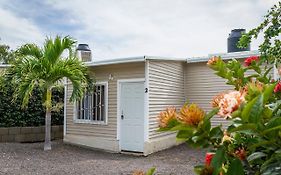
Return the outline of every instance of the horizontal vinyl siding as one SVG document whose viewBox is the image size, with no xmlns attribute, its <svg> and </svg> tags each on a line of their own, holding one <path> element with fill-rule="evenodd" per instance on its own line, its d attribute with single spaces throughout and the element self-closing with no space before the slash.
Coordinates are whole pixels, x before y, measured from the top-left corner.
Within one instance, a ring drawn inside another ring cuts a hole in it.
<svg viewBox="0 0 281 175">
<path fill-rule="evenodd" d="M 73 123 L 74 113 L 74 107 L 72 103 L 67 102 L 67 120 L 66 133 L 69 134 L 88 136 L 100 137 L 112 139 L 116 139 L 117 135 L 117 79 L 121 79 L 144 78 L 144 63 L 132 63 L 128 64 L 120 64 L 116 65 L 100 66 L 91 68 L 91 72 L 93 72 L 95 76 L 96 82 L 103 81 L 108 81 L 108 120 L 107 125 L 84 124 L 78 123 Z M 72 86 L 68 86 L 68 94 L 67 98 L 69 99 L 72 91 Z M 108 80 L 109 74 L 113 74 L 113 80 Z"/>
<path fill-rule="evenodd" d="M 226 85 L 226 80 L 214 74 L 215 72 L 206 65 L 206 62 L 201 62 L 199 63 L 189 63 L 186 65 L 185 74 L 185 91 L 186 101 L 190 103 L 195 103 L 197 104 L 207 112 L 211 110 L 212 109 L 211 102 L 214 96 L 215 96 L 221 92 L 227 90 L 232 90 L 235 88 L 234 87 L 230 85 Z M 221 124 L 226 125 L 227 123 L 228 122 L 224 119 L 218 116 L 214 116 L 212 120 L 212 124 L 215 126 Z M 249 71 L 245 74 L 249 75 L 253 73 L 253 71 Z M 271 71 L 270 75 L 273 75 L 273 71 Z"/>
<path fill-rule="evenodd" d="M 159 126 L 157 117 L 161 111 L 170 106 L 174 106 L 178 109 L 183 105 L 184 101 L 184 65 L 185 63 L 177 61 L 149 61 L 149 65 L 148 69 L 149 73 L 149 138 L 152 139 L 171 134 L 166 132 L 157 132 Z"/>
</svg>

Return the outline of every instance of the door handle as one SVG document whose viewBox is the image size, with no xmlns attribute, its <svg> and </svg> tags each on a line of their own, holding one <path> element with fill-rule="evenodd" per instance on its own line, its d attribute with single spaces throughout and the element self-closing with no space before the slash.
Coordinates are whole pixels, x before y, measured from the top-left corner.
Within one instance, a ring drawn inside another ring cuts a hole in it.
<svg viewBox="0 0 281 175">
<path fill-rule="evenodd" d="M 123 111 L 122 109 L 121 116 L 122 121 L 124 118 Z"/>
</svg>

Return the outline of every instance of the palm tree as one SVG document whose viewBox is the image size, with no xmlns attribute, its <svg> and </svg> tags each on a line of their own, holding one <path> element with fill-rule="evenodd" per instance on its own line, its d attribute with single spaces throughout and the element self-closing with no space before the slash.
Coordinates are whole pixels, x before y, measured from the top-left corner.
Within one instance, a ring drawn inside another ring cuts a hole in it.
<svg viewBox="0 0 281 175">
<path fill-rule="evenodd" d="M 71 37 L 67 36 L 63 38 L 57 35 L 55 39 L 49 38 L 46 39 L 43 47 L 41 48 L 34 44 L 25 44 L 16 51 L 17 59 L 12 64 L 10 71 L 13 82 L 17 86 L 14 95 L 15 98 L 22 97 L 22 107 L 26 107 L 34 89 L 38 88 L 44 93 L 43 104 L 46 110 L 45 121 L 45 137 L 44 150 L 51 150 L 51 118 L 52 104 L 51 100 L 52 96 L 52 88 L 59 84 L 61 84 L 65 78 L 69 79 L 74 87 L 69 101 L 73 101 L 82 97 L 89 81 L 87 69 L 84 65 L 76 56 L 74 49 L 76 42 Z M 67 54 L 66 58 L 62 57 Z"/>
</svg>

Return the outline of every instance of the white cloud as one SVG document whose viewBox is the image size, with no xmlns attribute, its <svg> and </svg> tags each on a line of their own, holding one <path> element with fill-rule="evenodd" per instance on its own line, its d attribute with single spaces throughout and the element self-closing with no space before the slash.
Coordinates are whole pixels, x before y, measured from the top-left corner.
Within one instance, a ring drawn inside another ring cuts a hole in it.
<svg viewBox="0 0 281 175">
<path fill-rule="evenodd" d="M 14 49 L 19 46 L 26 43 L 34 43 L 41 44 L 43 39 L 44 39 L 44 35 L 43 35 L 38 27 L 27 19 L 14 15 L 14 13 L 5 9 L 0 6 L 0 17 L 1 15 L 0 22 L 0 29 L 1 27 L 0 33 L 1 43 L 4 43 L 9 45 Z"/>
<path fill-rule="evenodd" d="M 50 4 L 54 4 L 54 8 L 63 9 L 71 9 L 71 11 L 84 25 L 76 36 L 82 42 L 86 42 L 90 44 L 96 57 L 100 58 L 107 57 L 123 57 L 141 55 L 149 55 L 172 56 L 182 57 L 204 55 L 210 53 L 225 52 L 228 33 L 234 28 L 243 28 L 250 29 L 256 26 L 262 21 L 262 17 L 270 6 L 278 1 L 250 0 L 218 0 L 214 1 L 200 0 L 153 0 L 133 1 L 123 0 L 117 1 L 113 0 L 101 1 L 103 0 L 89 1 L 73 0 L 67 3 L 59 1 L 50 0 Z M 253 49 L 257 49 L 257 45 L 261 41 L 257 41 L 251 45 Z"/>
<path fill-rule="evenodd" d="M 210 53 L 225 52 L 228 33 L 234 28 L 245 28 L 248 30 L 256 26 L 262 21 L 262 17 L 266 12 L 278 0 L 175 0 L 144 0 L 140 1 L 120 0 L 78 0 L 64 1 L 48 0 L 47 3 L 55 9 L 66 11 L 72 15 L 68 21 L 72 24 L 81 24 L 80 29 L 69 33 L 81 43 L 89 43 L 95 57 L 98 58 L 112 58 L 145 55 L 169 56 L 184 57 L 206 55 Z M 10 20 L 0 18 L 0 25 L 1 29 L 0 36 L 6 33 L 8 41 L 16 43 L 22 41 L 27 41 L 32 38 L 36 39 L 43 38 L 39 27 L 23 18 L 16 17 L 12 14 L 0 8 L 0 16 L 6 15 Z M 251 45 L 253 49 L 257 49 L 257 45 L 261 41 L 257 41 Z M 49 31 L 50 34 L 56 31 Z M 3 25 L 5 30 L 1 30 Z M 7 22 L 11 20 L 11 24 Z"/>
</svg>

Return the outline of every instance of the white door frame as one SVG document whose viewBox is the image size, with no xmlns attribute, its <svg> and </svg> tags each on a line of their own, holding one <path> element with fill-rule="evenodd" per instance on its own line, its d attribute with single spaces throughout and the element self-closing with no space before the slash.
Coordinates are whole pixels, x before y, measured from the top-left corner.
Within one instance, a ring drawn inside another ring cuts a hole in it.
<svg viewBox="0 0 281 175">
<path fill-rule="evenodd" d="M 130 82 L 143 82 L 145 87 L 145 79 L 143 78 L 137 78 L 133 79 L 118 79 L 117 82 L 117 139 L 119 143 L 119 151 L 121 151 L 120 139 L 121 131 L 120 133 L 121 126 L 121 122 L 120 118 L 121 114 L 120 108 L 121 96 L 121 83 Z M 148 104 L 145 99 L 144 104 L 144 124 L 145 124 L 146 124 L 148 119 L 147 119 L 146 115 L 147 117 L 145 110 L 146 112 L 147 104 Z M 147 136 L 145 136 L 147 131 L 146 130 L 147 127 L 144 125 L 144 136 L 145 138 Z M 145 98 L 145 88 L 143 91 Z M 144 141 L 145 141 L 145 139 L 144 137 Z"/>
</svg>

